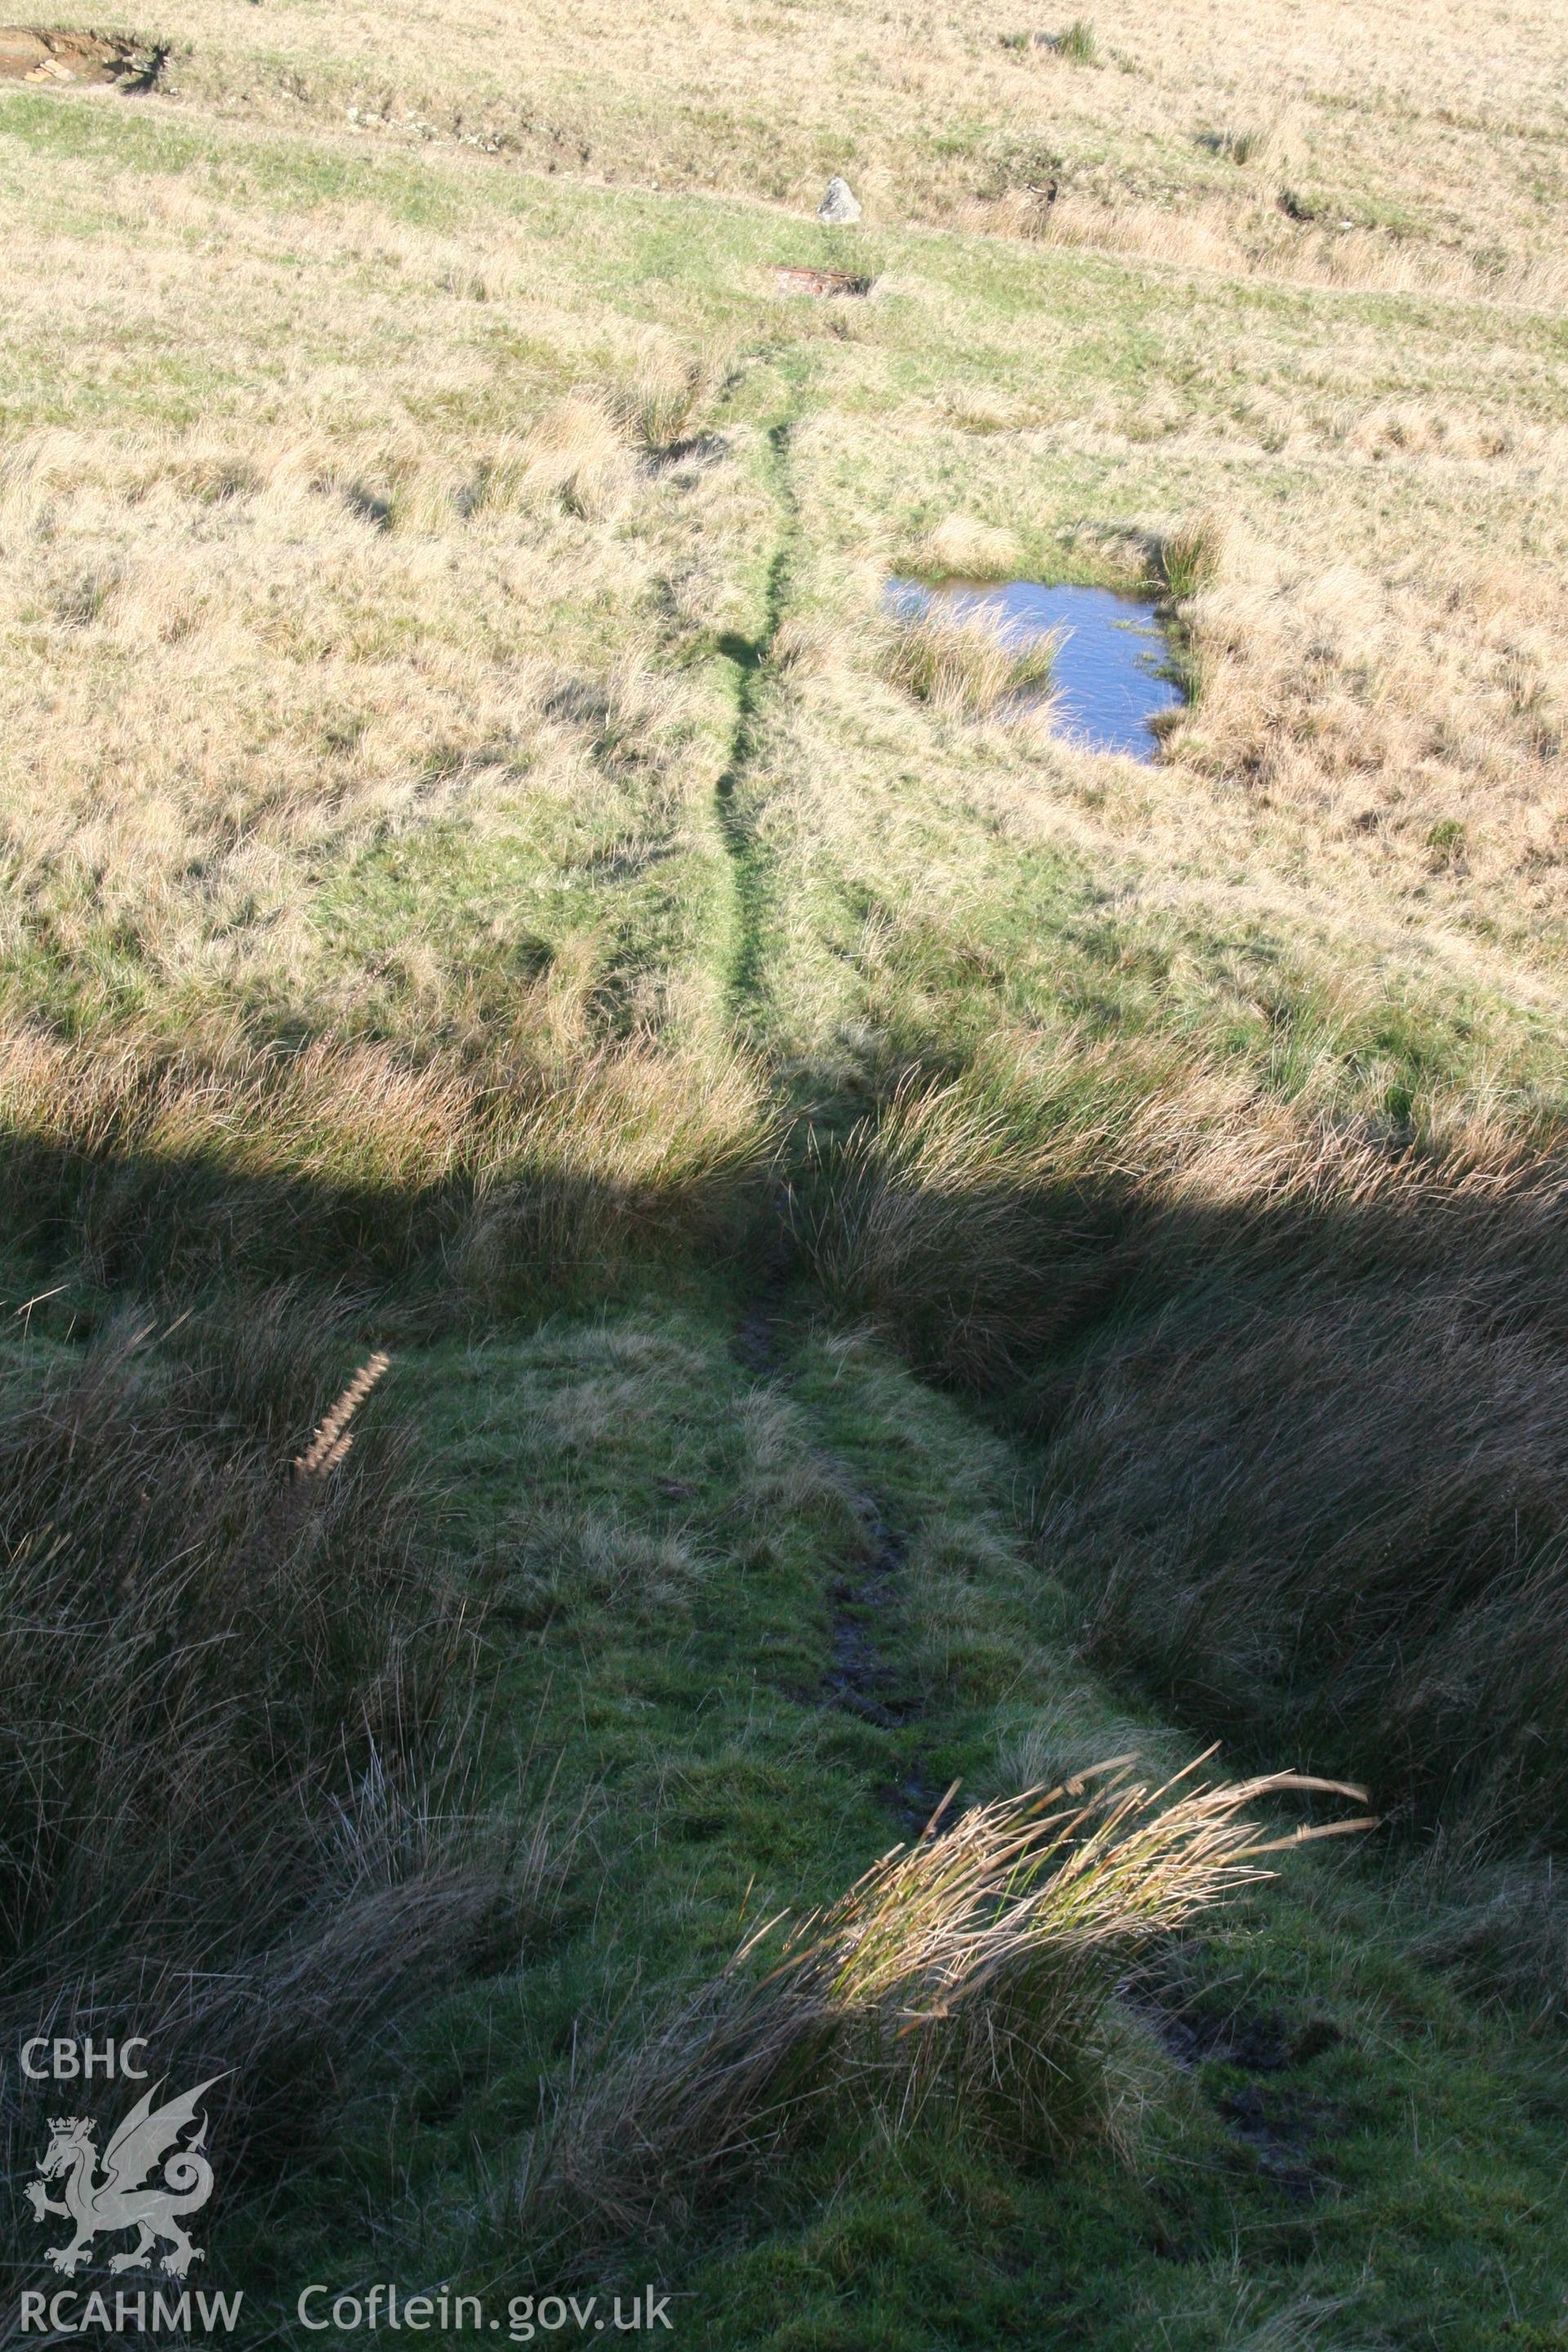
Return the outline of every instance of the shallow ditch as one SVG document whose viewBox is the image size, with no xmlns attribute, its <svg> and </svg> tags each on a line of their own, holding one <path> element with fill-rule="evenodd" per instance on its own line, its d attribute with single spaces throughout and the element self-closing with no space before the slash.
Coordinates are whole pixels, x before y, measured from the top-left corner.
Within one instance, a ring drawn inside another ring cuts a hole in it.
<svg viewBox="0 0 1568 2352">
<path fill-rule="evenodd" d="M 1018 580 L 998 584 L 954 578 L 933 583 L 895 577 L 887 589 L 887 605 L 898 617 L 914 619 L 928 615 L 959 624 L 986 625 L 1020 652 L 1043 640 L 1059 639 L 1052 666 L 1050 693 L 1055 728 L 1066 738 L 1088 749 L 1152 761 L 1159 751 L 1154 722 L 1185 699 L 1172 668 L 1173 651 L 1153 599 L 1129 592 Z"/>
</svg>

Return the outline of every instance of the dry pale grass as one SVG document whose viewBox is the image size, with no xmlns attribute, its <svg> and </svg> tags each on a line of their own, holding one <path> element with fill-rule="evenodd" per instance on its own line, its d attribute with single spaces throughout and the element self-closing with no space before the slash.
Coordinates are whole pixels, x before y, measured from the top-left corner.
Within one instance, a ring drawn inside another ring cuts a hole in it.
<svg viewBox="0 0 1568 2352">
<path fill-rule="evenodd" d="M 357 856 L 460 823 L 480 893 L 490 893 L 485 866 L 537 840 L 533 892 L 589 856 L 707 857 L 713 752 L 691 757 L 707 709 L 701 682 L 660 672 L 639 608 L 657 568 L 679 579 L 712 553 L 661 545 L 659 521 L 637 542 L 613 529 L 639 483 L 636 418 L 616 415 L 607 391 L 546 402 L 518 433 L 442 445 L 405 425 L 388 433 L 35 433 L 0 452 L 0 630 L 9 649 L 0 689 L 0 862 L 7 885 L 0 929 L 13 1011 L 55 1014 L 66 994 L 111 1018 L 163 1019 L 184 1038 L 292 1005 L 309 1020 L 485 1045 L 497 989 L 527 999 L 542 951 L 513 886 L 481 938 L 432 935 L 421 917 L 394 926 L 384 945 L 361 937 L 346 900 L 324 924 L 321 903 Z M 676 944 L 637 961 L 636 992 L 607 993 L 591 908 L 554 916 L 534 1003 L 547 1040 L 592 1013 L 602 1025 L 710 1033 L 714 1006 Z"/>
<path fill-rule="evenodd" d="M 1568 606 L 1556 576 L 1530 562 L 1500 557 L 1394 565 L 1384 574 L 1348 561 L 1325 571 L 1232 542 L 1205 574 L 1179 587 L 1199 690 L 1191 718 L 1166 737 L 1167 756 L 1227 788 L 1244 788 L 1247 828 L 1263 856 L 1289 856 L 1292 840 L 1331 857 L 1344 908 L 1379 899 L 1486 915 L 1505 930 L 1518 952 L 1554 958 L 1568 902 L 1568 845 L 1558 772 L 1568 730 Z"/>
<path fill-rule="evenodd" d="M 687 1056 L 649 1041 L 564 1054 L 555 1064 L 508 1062 L 505 1037 L 496 1039 L 498 1066 L 476 1070 L 449 1059 L 418 1062 L 393 1048 L 322 1039 L 296 1052 L 256 1049 L 237 1039 L 226 1055 L 171 1051 L 128 1037 L 73 1045 L 34 1030 L 13 1030 L 0 1051 L 0 1118 L 5 1137 L 5 1183 L 17 1233 L 68 1234 L 95 1268 L 159 1280 L 183 1264 L 256 1272 L 287 1261 L 394 1271 L 440 1245 L 461 1288 L 495 1305 L 542 1280 L 611 1274 L 626 1250 L 719 1234 L 770 1159 L 775 1127 L 756 1072 L 743 1057 Z"/>
<path fill-rule="evenodd" d="M 1261 1840 L 1247 1809 L 1298 1789 L 1359 1799 L 1361 1790 L 1283 1773 L 1233 1784 L 1152 1787 L 1131 1779 L 1126 1757 L 1061 1785 L 935 1819 L 916 1844 L 894 1847 L 837 1902 L 796 1923 L 770 1921 L 749 1935 L 724 1972 L 649 2023 L 629 2047 L 612 2047 L 565 2087 L 552 2120 L 538 2133 L 514 2200 L 514 2227 L 586 2260 L 605 2244 L 682 2223 L 833 2116 L 864 2107 L 897 2135 L 936 2109 L 1011 2152 L 1055 2150 L 1088 2131 L 1127 2135 L 1135 2087 L 1117 2057 L 1111 2000 L 1117 1979 L 1138 1950 L 1258 1880 L 1259 1858 L 1302 1838 L 1369 1827 L 1361 1818 Z"/>
<path fill-rule="evenodd" d="M 885 9 L 868 0 L 808 0 L 785 11 L 686 0 L 655 10 L 637 0 L 607 16 L 575 0 L 552 0 L 515 26 L 468 5 L 432 17 L 403 0 L 355 19 L 317 4 L 243 21 L 221 0 L 191 0 L 164 80 L 184 100 L 295 121 L 309 114 L 378 140 L 466 144 L 549 169 L 815 204 L 830 164 L 850 155 L 873 221 L 960 218 L 1175 260 L 1349 284 L 1426 288 L 1560 302 L 1564 277 L 1542 234 L 1540 156 L 1562 139 L 1563 21 L 1548 0 L 1530 0 L 1501 20 L 1473 0 L 1321 0 L 1240 18 L 1219 0 L 1112 0 L 1086 19 L 1043 27 L 1004 0 Z M 933 141 L 932 124 L 963 126 L 959 135 Z"/>
<path fill-rule="evenodd" d="M 996 226 L 1057 246 L 1107 252 L 1166 267 L 1195 268 L 1332 288 L 1397 294 L 1440 294 L 1472 302 L 1498 301 L 1556 310 L 1568 299 L 1568 263 L 1524 248 L 1500 263 L 1494 251 L 1400 238 L 1346 220 L 1318 229 L 1298 227 L 1277 196 L 1264 202 L 1228 202 L 1219 195 L 1180 209 L 1128 196 L 1068 195 L 1043 206 L 1033 191 L 1014 192 L 991 210 Z"/>
<path fill-rule="evenodd" d="M 1009 578 L 1016 573 L 1021 551 L 1016 532 L 957 513 L 945 517 L 912 548 L 901 569 L 930 578 L 954 576 L 975 580 Z"/>
</svg>

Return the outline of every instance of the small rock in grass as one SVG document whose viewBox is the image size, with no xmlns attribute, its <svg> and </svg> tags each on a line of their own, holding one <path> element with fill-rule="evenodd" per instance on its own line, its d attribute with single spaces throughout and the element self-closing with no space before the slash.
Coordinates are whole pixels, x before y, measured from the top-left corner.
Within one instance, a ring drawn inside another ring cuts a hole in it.
<svg viewBox="0 0 1568 2352">
<path fill-rule="evenodd" d="M 861 217 L 861 206 L 842 177 L 836 175 L 830 179 L 817 215 L 818 220 L 827 225 L 849 225 Z"/>
</svg>

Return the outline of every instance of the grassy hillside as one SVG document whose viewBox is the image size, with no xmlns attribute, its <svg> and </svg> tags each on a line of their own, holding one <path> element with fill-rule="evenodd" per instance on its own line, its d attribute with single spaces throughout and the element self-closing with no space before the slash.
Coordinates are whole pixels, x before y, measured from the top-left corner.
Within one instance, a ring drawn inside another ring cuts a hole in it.
<svg viewBox="0 0 1568 2352">
<path fill-rule="evenodd" d="M 301 2284 L 538 2296 L 659 2283 L 683 2340 L 717 2347 L 1488 2347 L 1560 2340 L 1568 2007 L 1563 1142 L 1565 453 L 1561 31 L 1542 8 L 1116 9 L 1077 35 L 992 7 L 375 11 L 195 0 L 143 93 L 0 83 L 7 333 L 0 346 L 0 1297 L 5 1604 L 0 1741 L 4 2030 L 142 2031 L 177 2084 L 220 2073 L 205 2284 L 244 2284 L 248 2334 L 296 2340 Z M 889 572 L 970 571 L 1149 589 L 1191 693 L 1151 766 L 1092 756 L 1010 710 L 997 665 L 964 656 L 943 693 L 881 594 Z M 5 2063 L 5 2170 L 27 2178 L 62 2098 Z M 782 292 L 781 263 L 864 274 L 864 301 Z M 832 168 L 867 199 L 851 232 L 810 217 Z M 5 2260 L 30 2286 L 46 2241 L 17 2198 Z"/>
</svg>

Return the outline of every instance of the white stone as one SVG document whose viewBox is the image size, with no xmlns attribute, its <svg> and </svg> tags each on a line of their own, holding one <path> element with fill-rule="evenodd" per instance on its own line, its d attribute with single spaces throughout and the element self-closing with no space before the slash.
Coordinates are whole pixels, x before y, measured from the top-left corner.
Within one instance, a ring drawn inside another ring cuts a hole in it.
<svg viewBox="0 0 1568 2352">
<path fill-rule="evenodd" d="M 843 178 L 836 175 L 830 179 L 817 215 L 819 221 L 828 225 L 849 225 L 861 217 L 861 206 Z"/>
</svg>

